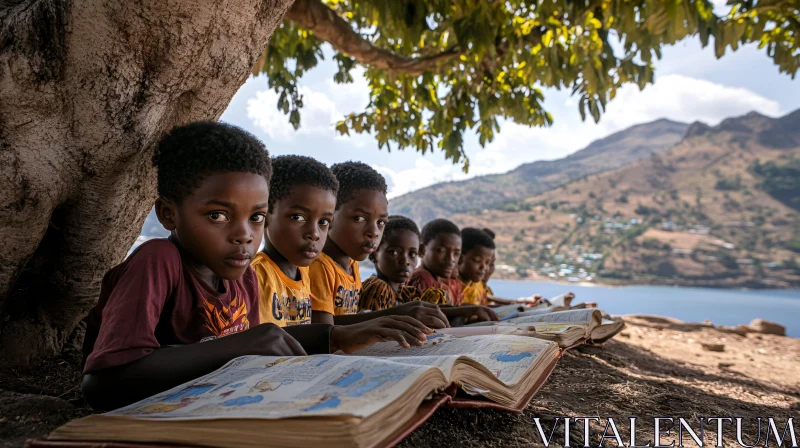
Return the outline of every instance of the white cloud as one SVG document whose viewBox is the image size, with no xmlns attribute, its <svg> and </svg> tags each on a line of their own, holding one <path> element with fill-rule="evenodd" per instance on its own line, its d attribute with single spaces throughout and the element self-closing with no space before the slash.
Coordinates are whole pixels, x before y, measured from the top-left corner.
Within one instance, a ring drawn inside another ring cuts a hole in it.
<svg viewBox="0 0 800 448">
<path fill-rule="evenodd" d="M 636 86 L 628 85 L 619 91 L 616 98 L 609 105 L 607 111 L 599 124 L 611 132 L 639 123 L 665 118 L 684 122 L 701 121 L 714 125 L 728 117 L 746 114 L 751 111 L 757 111 L 768 116 L 777 116 L 782 112 L 778 102 L 764 97 L 744 88 L 730 87 L 704 80 L 678 75 L 669 75 L 657 79 L 655 83 L 640 92 Z"/>
<path fill-rule="evenodd" d="M 287 142 L 299 136 L 313 135 L 331 138 L 352 140 L 357 146 L 361 146 L 372 137 L 362 135 L 340 136 L 335 130 L 335 124 L 349 112 L 363 110 L 369 100 L 369 87 L 363 75 L 363 70 L 355 69 L 353 73 L 354 82 L 349 84 L 336 84 L 330 79 L 318 86 L 302 86 L 299 90 L 303 98 L 304 105 L 301 109 L 301 127 L 296 131 L 288 121 L 288 116 L 277 109 L 278 94 L 271 90 L 258 91 L 255 96 L 247 101 L 247 117 L 272 139 Z"/>
<path fill-rule="evenodd" d="M 394 170 L 387 167 L 376 166 L 391 182 L 390 196 L 394 197 L 441 181 L 462 179 L 484 174 L 505 172 L 523 163 L 539 160 L 550 160 L 564 157 L 598 139 L 636 124 L 644 123 L 663 118 L 686 122 L 701 121 L 714 125 L 728 117 L 742 115 L 754 110 L 769 116 L 777 116 L 782 112 L 778 102 L 766 98 L 744 88 L 730 87 L 699 79 L 678 75 L 669 75 L 658 78 L 655 84 L 648 86 L 642 91 L 632 84 L 619 90 L 616 97 L 609 105 L 599 124 L 595 124 L 590 118 L 584 122 L 580 120 L 574 100 L 557 91 L 545 92 L 545 96 L 555 100 L 562 98 L 559 108 L 564 114 L 555 116 L 556 124 L 549 128 L 531 128 L 512 123 L 504 123 L 495 141 L 482 150 L 475 144 L 466 146 L 471 162 L 469 175 L 462 173 L 460 167 L 444 162 L 438 165 L 421 158 L 412 169 Z"/>
<path fill-rule="evenodd" d="M 454 165 L 450 163 L 445 163 L 440 165 L 436 165 L 427 159 L 421 157 L 416 160 L 413 168 L 406 169 L 397 171 L 387 167 L 376 165 L 372 166 L 386 178 L 389 189 L 388 196 L 390 199 L 411 191 L 429 186 L 436 183 L 464 179 L 470 177 L 462 171 L 460 165 Z"/>
</svg>

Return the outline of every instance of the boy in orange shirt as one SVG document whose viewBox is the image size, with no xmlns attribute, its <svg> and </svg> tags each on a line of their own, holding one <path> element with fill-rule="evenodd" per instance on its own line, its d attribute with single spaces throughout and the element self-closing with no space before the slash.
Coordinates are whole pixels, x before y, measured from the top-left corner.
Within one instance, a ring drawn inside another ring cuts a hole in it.
<svg viewBox="0 0 800 448">
<path fill-rule="evenodd" d="M 309 325 L 312 319 L 311 286 L 308 266 L 315 261 L 326 241 L 328 229 L 333 218 L 338 184 L 337 180 L 325 165 L 309 157 L 297 156 L 281 156 L 272 159 L 273 171 L 266 220 L 266 237 L 264 249 L 255 256 L 252 266 L 258 277 L 260 301 L 260 318 L 262 322 L 270 322 L 282 327 L 291 326 L 293 335 L 300 340 L 314 337 L 320 324 Z M 420 345 L 432 331 L 416 320 L 406 317 L 386 317 L 365 323 L 331 328 L 329 333 L 330 351 L 340 350 L 349 353 L 387 339 L 395 340 L 403 346 Z"/>
<path fill-rule="evenodd" d="M 388 201 L 386 197 L 387 188 L 384 178 L 376 171 L 367 165 L 359 162 L 347 162 L 333 165 L 331 169 L 339 183 L 334 218 L 323 251 L 310 268 L 312 295 L 312 322 L 331 323 L 338 325 L 347 325 L 389 315 L 410 316 L 433 329 L 448 327 L 447 319 L 435 304 L 415 301 L 385 310 L 367 313 L 358 313 L 359 295 L 362 288 L 358 262 L 363 260 L 377 249 L 388 218 Z"/>
</svg>

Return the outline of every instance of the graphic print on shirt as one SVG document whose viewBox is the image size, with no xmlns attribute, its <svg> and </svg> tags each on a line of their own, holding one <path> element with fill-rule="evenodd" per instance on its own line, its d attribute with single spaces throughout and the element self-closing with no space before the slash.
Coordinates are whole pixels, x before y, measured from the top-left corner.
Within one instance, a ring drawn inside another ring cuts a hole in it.
<svg viewBox="0 0 800 448">
<path fill-rule="evenodd" d="M 310 297 L 301 298 L 299 299 L 295 296 L 279 296 L 277 292 L 273 292 L 271 303 L 271 311 L 273 319 L 277 322 L 285 321 L 285 325 L 293 325 L 310 323 L 311 311 L 311 301 Z"/>
<path fill-rule="evenodd" d="M 335 313 L 337 315 L 342 315 L 355 314 L 358 312 L 359 294 L 359 290 L 354 287 L 346 290 L 343 285 L 339 285 L 336 291 L 336 294 L 334 299 Z"/>
<path fill-rule="evenodd" d="M 219 337 L 240 332 L 249 329 L 249 321 L 247 317 L 247 303 L 240 296 L 236 296 L 231 299 L 230 306 L 218 308 L 215 304 L 202 297 L 203 306 L 202 315 L 204 319 L 203 327 L 212 334 Z"/>
</svg>

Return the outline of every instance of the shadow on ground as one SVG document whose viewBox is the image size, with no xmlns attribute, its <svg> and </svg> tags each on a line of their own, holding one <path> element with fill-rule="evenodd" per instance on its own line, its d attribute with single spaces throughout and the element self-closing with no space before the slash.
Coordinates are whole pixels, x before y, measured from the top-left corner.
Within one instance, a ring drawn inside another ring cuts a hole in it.
<svg viewBox="0 0 800 448">
<path fill-rule="evenodd" d="M 785 387 L 722 368 L 712 368 L 663 357 L 647 348 L 647 342 L 634 342 L 630 334 L 624 334 L 601 347 L 583 347 L 566 353 L 549 380 L 523 414 L 514 414 L 492 410 L 440 409 L 425 423 L 402 442 L 400 447 L 522 447 L 541 446 L 541 439 L 533 422 L 534 417 L 543 418 L 547 432 L 556 416 L 589 416 L 614 417 L 626 444 L 628 440 L 628 416 L 640 417 L 638 440 L 642 446 L 653 437 L 652 416 L 682 417 L 695 423 L 692 428 L 698 429 L 697 418 L 703 416 L 728 416 L 745 418 L 745 443 L 756 442 L 755 417 L 774 416 L 782 427 L 789 415 L 796 416 L 800 407 L 800 387 Z M 26 438 L 42 436 L 68 420 L 86 415 L 91 412 L 80 395 L 80 353 L 71 348 L 60 358 L 49 360 L 34 368 L 0 371 L 0 447 L 21 447 Z M 659 318 L 637 320 L 636 329 L 652 336 L 664 332 L 702 332 L 715 331 L 707 326 L 686 324 Z M 573 446 L 583 446 L 583 429 L 575 425 L 570 432 Z M 591 440 L 596 447 L 604 428 L 593 423 Z M 563 443 L 563 426 L 555 431 L 554 441 Z M 735 446 L 735 431 L 727 430 L 725 439 Z M 713 447 L 714 433 L 707 430 L 705 438 Z M 683 437 L 688 446 L 694 446 L 687 435 Z M 661 441 L 667 444 L 675 437 L 671 437 Z"/>
</svg>

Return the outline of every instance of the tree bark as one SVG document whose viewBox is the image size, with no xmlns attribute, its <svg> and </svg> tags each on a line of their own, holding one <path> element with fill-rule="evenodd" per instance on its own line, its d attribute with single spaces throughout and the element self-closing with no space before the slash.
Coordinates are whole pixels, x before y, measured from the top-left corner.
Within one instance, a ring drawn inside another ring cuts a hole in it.
<svg viewBox="0 0 800 448">
<path fill-rule="evenodd" d="M 0 0 L 0 217 L 0 245 L 0 364 L 23 364 L 59 353 L 63 342 L 97 300 L 102 274 L 121 261 L 137 236 L 155 197 L 155 173 L 150 161 L 154 147 L 162 133 L 175 125 L 219 117 L 238 88 L 244 83 L 255 60 L 291 4 L 291 0 L 135 0 L 123 1 L 79 0 Z"/>
</svg>

